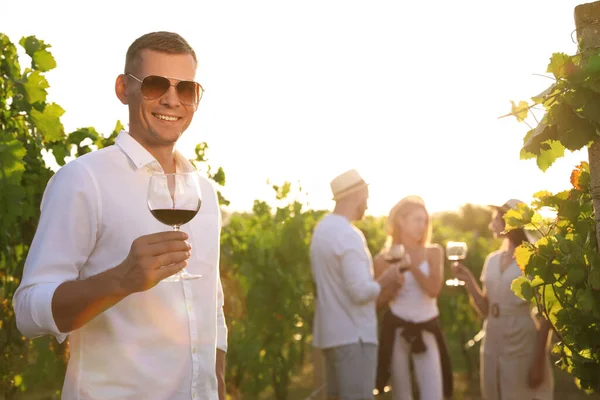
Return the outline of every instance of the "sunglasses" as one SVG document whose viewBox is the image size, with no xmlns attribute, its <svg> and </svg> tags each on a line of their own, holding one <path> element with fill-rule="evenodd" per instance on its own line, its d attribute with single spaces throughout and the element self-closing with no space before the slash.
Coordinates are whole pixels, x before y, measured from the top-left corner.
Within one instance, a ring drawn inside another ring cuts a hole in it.
<svg viewBox="0 0 600 400">
<path fill-rule="evenodd" d="M 186 105 L 197 105 L 200 101 L 204 90 L 198 82 L 181 80 L 174 84 L 172 84 L 170 79 L 165 77 L 153 75 L 149 75 L 141 79 L 130 73 L 125 74 L 129 76 L 141 83 L 141 92 L 144 98 L 148 100 L 153 100 L 161 97 L 168 91 L 171 86 L 175 86 L 180 102 Z"/>
</svg>

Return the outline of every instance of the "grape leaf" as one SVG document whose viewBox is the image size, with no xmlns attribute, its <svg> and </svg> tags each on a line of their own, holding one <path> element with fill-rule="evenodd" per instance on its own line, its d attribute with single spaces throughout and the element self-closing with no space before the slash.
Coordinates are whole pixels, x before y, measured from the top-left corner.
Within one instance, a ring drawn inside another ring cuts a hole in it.
<svg viewBox="0 0 600 400">
<path fill-rule="evenodd" d="M 554 141 L 543 142 L 547 145 L 543 150 L 541 150 L 537 158 L 537 165 L 542 171 L 546 171 L 557 159 L 564 156 L 564 152 L 565 148 L 560 142 L 552 140 Z"/>
<path fill-rule="evenodd" d="M 535 291 L 532 287 L 530 282 L 525 276 L 521 276 L 514 279 L 511 284 L 511 289 L 515 294 L 518 297 L 524 300 L 529 302 L 533 299 L 535 295 Z"/>
<path fill-rule="evenodd" d="M 31 112 L 31 117 L 37 127 L 42 134 L 45 141 L 50 142 L 58 141 L 64 137 L 64 128 L 59 118 L 64 114 L 64 110 L 58 105 L 53 103 L 46 106 L 42 113 L 34 109 Z"/>
<path fill-rule="evenodd" d="M 43 77 L 39 71 L 34 71 L 25 79 L 27 80 L 21 82 L 25 90 L 27 96 L 27 100 L 31 103 L 45 102 L 47 94 L 46 90 L 49 86 L 47 80 Z"/>
<path fill-rule="evenodd" d="M 527 118 L 529 110 L 529 105 L 528 103 L 524 101 L 520 101 L 518 105 L 516 105 L 514 101 L 511 101 L 511 112 L 517 119 L 520 122 L 524 121 Z"/>
<path fill-rule="evenodd" d="M 524 271 L 527 264 L 528 264 L 531 257 L 534 252 L 533 249 L 525 245 L 519 245 L 515 250 L 514 254 L 517 264 L 520 268 L 523 272 Z"/>
<path fill-rule="evenodd" d="M 550 62 L 547 68 L 547 72 L 552 73 L 556 79 L 562 79 L 566 78 L 573 73 L 576 72 L 577 68 L 572 59 L 572 57 L 564 53 L 554 53 L 551 57 Z"/>
<path fill-rule="evenodd" d="M 33 55 L 32 59 L 34 68 L 38 69 L 39 71 L 46 72 L 51 70 L 56 67 L 56 62 L 52 54 L 45 50 L 37 50 Z"/>
</svg>

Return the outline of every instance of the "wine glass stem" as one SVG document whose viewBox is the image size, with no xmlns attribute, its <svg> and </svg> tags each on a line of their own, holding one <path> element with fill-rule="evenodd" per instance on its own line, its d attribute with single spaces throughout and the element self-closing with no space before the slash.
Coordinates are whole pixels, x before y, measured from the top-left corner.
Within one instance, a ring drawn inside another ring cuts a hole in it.
<svg viewBox="0 0 600 400">
<path fill-rule="evenodd" d="M 173 226 L 173 231 L 179 231 L 180 229 L 178 228 L 181 228 L 177 225 Z"/>
</svg>

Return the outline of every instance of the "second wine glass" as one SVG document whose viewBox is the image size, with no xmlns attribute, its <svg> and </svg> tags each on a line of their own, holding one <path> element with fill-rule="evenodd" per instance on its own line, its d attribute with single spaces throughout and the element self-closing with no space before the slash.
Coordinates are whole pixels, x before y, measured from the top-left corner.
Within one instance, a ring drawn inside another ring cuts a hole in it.
<svg viewBox="0 0 600 400">
<path fill-rule="evenodd" d="M 461 242 L 449 241 L 446 245 L 446 258 L 454 263 L 456 263 L 465 259 L 467 255 L 468 248 L 466 242 Z M 447 286 L 464 286 L 465 282 L 456 278 L 445 281 Z"/>
<path fill-rule="evenodd" d="M 159 221 L 166 225 L 171 226 L 174 231 L 178 231 L 182 225 L 192 220 L 196 215 L 201 207 L 202 201 L 199 178 L 196 172 L 188 173 L 154 174 L 150 178 L 147 201 L 149 209 L 153 216 Z M 197 279 L 202 276 L 198 274 L 191 274 L 184 269 L 162 281 L 175 282 L 183 280 Z"/>
</svg>

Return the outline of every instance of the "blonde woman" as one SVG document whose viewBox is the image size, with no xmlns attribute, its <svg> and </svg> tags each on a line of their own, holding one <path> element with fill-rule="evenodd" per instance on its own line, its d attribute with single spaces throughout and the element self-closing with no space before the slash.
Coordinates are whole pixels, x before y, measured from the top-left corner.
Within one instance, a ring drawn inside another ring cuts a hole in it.
<svg viewBox="0 0 600 400">
<path fill-rule="evenodd" d="M 390 212 L 387 220 L 388 238 L 384 247 L 374 260 L 375 276 L 381 275 L 389 266 L 386 257 L 393 245 L 400 244 L 404 246 L 405 252 L 410 262 L 405 274 L 404 284 L 388 305 L 389 309 L 384 315 L 381 330 L 378 362 L 377 389 L 382 390 L 391 381 L 393 400 L 413 400 L 411 383 L 410 362 L 412 358 L 416 381 L 421 400 L 438 400 L 452 395 L 452 373 L 447 348 L 438 321 L 437 298 L 443 285 L 443 249 L 438 245 L 430 244 L 431 230 L 431 219 L 422 199 L 417 196 L 409 196 L 397 203 Z"/>
<path fill-rule="evenodd" d="M 522 201 L 511 199 L 501 206 L 492 206 L 493 214 L 489 227 L 496 238 L 503 238 L 503 243 L 500 249 L 488 255 L 480 275 L 484 288 L 480 288 L 472 272 L 461 264 L 455 263 L 451 269 L 457 278 L 463 280 L 476 310 L 485 318 L 484 329 L 486 333 L 480 350 L 481 368 L 480 382 L 483 398 L 487 400 L 551 400 L 553 396 L 553 375 L 549 357 L 549 342 L 550 324 L 542 317 L 538 323 L 532 315 L 528 303 L 518 298 L 511 290 L 512 281 L 523 274 L 514 259 L 515 248 L 525 241 L 531 241 L 528 233 L 522 229 L 512 230 L 505 234 L 505 222 L 503 217 L 506 212 L 517 207 Z"/>
</svg>

